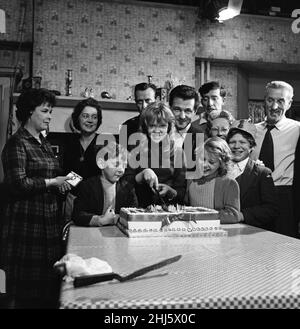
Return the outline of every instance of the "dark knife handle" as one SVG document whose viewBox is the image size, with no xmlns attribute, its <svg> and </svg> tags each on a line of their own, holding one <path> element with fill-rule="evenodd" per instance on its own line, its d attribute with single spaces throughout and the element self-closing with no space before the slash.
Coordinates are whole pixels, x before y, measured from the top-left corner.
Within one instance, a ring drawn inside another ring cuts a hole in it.
<svg viewBox="0 0 300 329">
<path fill-rule="evenodd" d="M 75 277 L 74 280 L 73 284 L 75 288 L 89 285 L 101 282 L 108 281 L 112 280 L 116 278 L 116 274 L 114 273 L 106 273 L 104 274 L 88 275 Z"/>
</svg>

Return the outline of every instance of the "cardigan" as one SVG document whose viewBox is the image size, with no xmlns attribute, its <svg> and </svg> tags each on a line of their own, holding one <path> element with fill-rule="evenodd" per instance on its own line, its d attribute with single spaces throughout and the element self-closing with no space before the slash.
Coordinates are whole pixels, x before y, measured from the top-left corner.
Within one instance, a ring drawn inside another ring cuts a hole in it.
<svg viewBox="0 0 300 329">
<path fill-rule="evenodd" d="M 214 209 L 219 211 L 219 218 L 222 224 L 236 223 L 241 220 L 240 207 L 239 187 L 237 182 L 233 179 L 226 176 L 221 177 L 215 177 L 214 200 Z M 185 198 L 185 203 L 192 206 L 201 206 L 205 207 L 206 205 L 195 204 L 192 202 L 190 202 L 190 197 L 195 191 L 194 184 L 198 184 L 196 180 L 188 180 L 186 193 Z"/>
</svg>

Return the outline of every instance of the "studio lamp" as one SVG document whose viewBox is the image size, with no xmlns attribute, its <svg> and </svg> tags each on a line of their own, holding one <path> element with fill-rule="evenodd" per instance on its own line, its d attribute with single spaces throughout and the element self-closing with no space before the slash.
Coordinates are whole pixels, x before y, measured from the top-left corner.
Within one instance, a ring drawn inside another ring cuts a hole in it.
<svg viewBox="0 0 300 329">
<path fill-rule="evenodd" d="M 221 8 L 218 13 L 219 15 L 219 17 L 217 18 L 219 22 L 223 22 L 224 21 L 232 18 L 240 14 L 242 5 L 243 4 L 243 0 L 229 0 L 228 2 L 228 6 L 226 7 Z"/>
<path fill-rule="evenodd" d="M 243 0 L 205 0 L 201 2 L 200 10 L 199 13 L 201 18 L 206 18 L 213 22 L 218 22 L 216 21 L 222 22 L 226 20 L 230 19 L 240 14 L 242 5 L 243 4 Z"/>
</svg>

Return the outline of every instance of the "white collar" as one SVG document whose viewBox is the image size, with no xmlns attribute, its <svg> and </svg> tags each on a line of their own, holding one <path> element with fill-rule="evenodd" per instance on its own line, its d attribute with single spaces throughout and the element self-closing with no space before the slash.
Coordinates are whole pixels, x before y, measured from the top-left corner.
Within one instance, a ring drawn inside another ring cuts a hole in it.
<svg viewBox="0 0 300 329">
<path fill-rule="evenodd" d="M 190 128 L 191 124 L 191 122 L 186 128 L 179 130 L 176 128 L 175 132 L 176 130 L 176 134 L 177 133 L 182 136 L 183 135 L 187 133 Z"/>
<path fill-rule="evenodd" d="M 238 167 L 241 173 L 244 172 L 244 171 L 249 159 L 249 157 L 247 157 L 247 158 L 239 162 L 234 162 L 234 166 Z"/>
</svg>

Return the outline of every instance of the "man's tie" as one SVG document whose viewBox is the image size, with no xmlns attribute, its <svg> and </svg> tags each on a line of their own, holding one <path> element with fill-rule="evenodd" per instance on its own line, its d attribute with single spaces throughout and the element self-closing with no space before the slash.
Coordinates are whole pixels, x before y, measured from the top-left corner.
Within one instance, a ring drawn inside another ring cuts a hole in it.
<svg viewBox="0 0 300 329">
<path fill-rule="evenodd" d="M 272 125 L 268 125 L 266 126 L 267 130 L 261 147 L 261 149 L 259 157 L 260 160 L 263 161 L 264 165 L 274 171 L 274 150 L 273 139 L 271 134 L 271 130 L 276 126 Z"/>
</svg>

